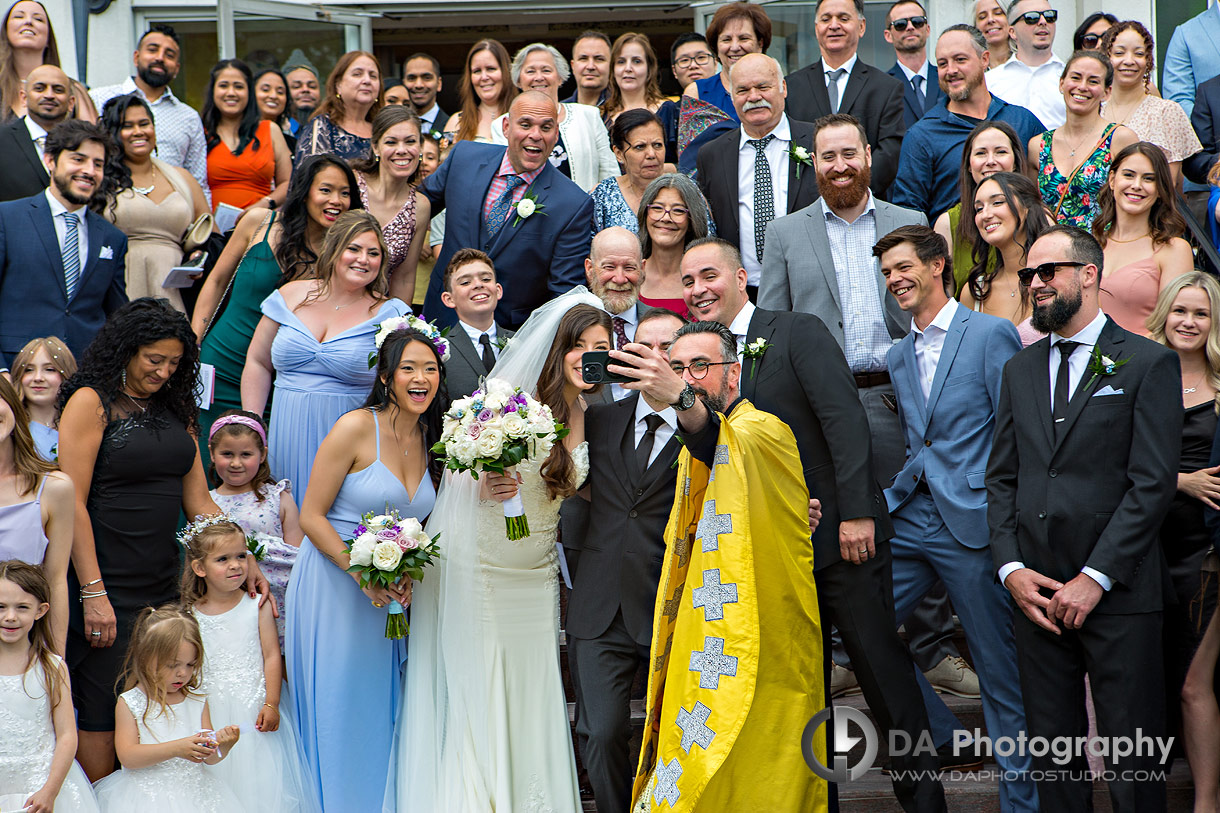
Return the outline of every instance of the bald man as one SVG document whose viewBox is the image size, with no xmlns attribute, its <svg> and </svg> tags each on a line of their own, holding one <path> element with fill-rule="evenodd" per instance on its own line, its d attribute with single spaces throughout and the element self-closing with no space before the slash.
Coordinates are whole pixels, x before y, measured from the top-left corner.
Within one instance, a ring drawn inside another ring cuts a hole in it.
<svg viewBox="0 0 1220 813">
<path fill-rule="evenodd" d="M 818 198 L 816 176 L 811 165 L 792 157 L 793 148 L 803 148 L 805 156 L 812 156 L 814 125 L 789 119 L 785 112 L 787 89 L 779 64 L 766 54 L 750 54 L 740 59 L 730 70 L 731 93 L 741 126 L 706 144 L 698 153 L 696 178 L 710 205 L 719 236 L 739 247 L 747 274 L 747 293 L 754 302 L 761 277 L 765 227 L 773 219 L 808 206 Z"/>
<path fill-rule="evenodd" d="M 496 309 L 495 322 L 514 330 L 520 327 L 536 307 L 586 281 L 584 263 L 591 246 L 593 200 L 574 183 L 552 167 L 547 159 L 559 139 L 557 106 L 549 96 L 534 90 L 517 95 L 502 126 L 508 146 L 459 141 L 443 164 L 425 181 L 422 190 L 431 202 L 433 212 L 447 210 L 445 240 L 434 267 L 425 302 L 425 312 L 443 325 L 453 325 L 457 315 L 441 301 L 443 269 L 461 248 L 477 248 L 490 255 L 505 293 Z"/>
<path fill-rule="evenodd" d="M 26 115 L 0 128 L 0 152 L 6 159 L 0 163 L 0 202 L 33 196 L 46 189 L 49 184 L 49 177 L 42 159 L 43 145 L 48 132 L 60 123 L 72 116 L 75 108 L 71 80 L 59 67 L 52 65 L 41 65 L 28 74 L 23 93 L 28 111 Z"/>
</svg>

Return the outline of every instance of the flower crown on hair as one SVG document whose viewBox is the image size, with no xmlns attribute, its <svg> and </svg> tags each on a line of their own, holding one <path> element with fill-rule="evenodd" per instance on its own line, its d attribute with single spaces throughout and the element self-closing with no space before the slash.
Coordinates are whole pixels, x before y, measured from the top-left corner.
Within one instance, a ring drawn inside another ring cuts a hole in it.
<svg viewBox="0 0 1220 813">
<path fill-rule="evenodd" d="M 379 323 L 375 339 L 375 346 L 378 352 L 388 337 L 396 331 L 408 329 L 421 333 L 431 341 L 440 357 L 442 362 L 448 362 L 450 355 L 448 342 L 441 330 L 432 323 L 411 314 L 400 317 L 394 317 Z M 377 352 L 369 355 L 369 369 L 376 367 Z"/>
<path fill-rule="evenodd" d="M 229 516 L 223 512 L 209 515 L 198 515 L 195 520 L 187 525 L 177 536 L 178 541 L 183 548 L 189 550 L 196 536 L 207 527 L 224 523 L 238 524 Z"/>
</svg>

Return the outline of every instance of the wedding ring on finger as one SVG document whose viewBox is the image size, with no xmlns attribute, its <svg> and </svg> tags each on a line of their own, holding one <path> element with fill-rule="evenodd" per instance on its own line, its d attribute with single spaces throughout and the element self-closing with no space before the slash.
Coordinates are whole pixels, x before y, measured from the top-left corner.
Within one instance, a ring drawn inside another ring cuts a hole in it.
<svg viewBox="0 0 1220 813">
<path fill-rule="evenodd" d="M 91 637 L 100 637 L 102 636 L 102 632 L 100 631 L 95 631 L 91 632 Z"/>
<path fill-rule="evenodd" d="M 382 603 L 377 601 L 373 601 L 372 604 L 375 608 L 380 608 L 384 607 Z"/>
</svg>

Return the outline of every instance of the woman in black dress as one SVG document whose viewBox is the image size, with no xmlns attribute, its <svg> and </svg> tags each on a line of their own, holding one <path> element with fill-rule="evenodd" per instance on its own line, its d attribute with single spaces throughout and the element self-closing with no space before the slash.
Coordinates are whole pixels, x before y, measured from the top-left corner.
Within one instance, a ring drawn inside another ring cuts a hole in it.
<svg viewBox="0 0 1220 813">
<path fill-rule="evenodd" d="M 76 374 L 60 388 L 60 465 L 76 485 L 76 519 L 69 577 L 70 610 L 67 655 L 79 732 L 77 758 L 93 782 L 113 771 L 115 688 L 134 619 L 140 609 L 176 599 L 180 564 L 176 533 L 182 509 L 189 517 L 220 512 L 210 497 L 198 455 L 195 386 L 198 376 L 198 350 L 188 321 L 165 300 L 140 298 L 115 311 L 87 349 Z"/>
</svg>

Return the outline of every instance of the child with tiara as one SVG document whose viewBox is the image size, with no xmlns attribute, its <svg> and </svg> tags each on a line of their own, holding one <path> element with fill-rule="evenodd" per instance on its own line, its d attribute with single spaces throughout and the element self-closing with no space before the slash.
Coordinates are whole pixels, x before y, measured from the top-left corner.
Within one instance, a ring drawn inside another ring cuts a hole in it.
<svg viewBox="0 0 1220 813">
<path fill-rule="evenodd" d="M 280 612 L 277 622 L 277 634 L 282 648 L 284 629 L 286 588 L 303 536 L 299 523 L 299 513 L 291 494 L 291 486 L 288 480 L 274 481 L 267 462 L 266 427 L 255 413 L 229 409 L 212 424 L 209 435 L 210 475 L 220 485 L 210 492 L 218 507 L 246 531 L 260 548 L 260 566 L 269 582 Z"/>
<path fill-rule="evenodd" d="M 94 813 L 99 809 L 87 778 L 74 759 L 77 743 L 74 713 L 66 665 L 54 651 L 49 613 L 50 587 L 40 568 L 16 560 L 0 562 L 0 809 L 36 813 Z"/>
<path fill-rule="evenodd" d="M 202 687 L 207 696 L 215 726 L 236 725 L 243 733 L 241 758 L 220 764 L 215 771 L 235 794 L 255 810 L 282 813 L 310 813 L 321 810 L 303 773 L 298 741 L 288 718 L 281 718 L 279 711 L 283 680 L 283 664 L 270 603 L 261 606 L 244 591 L 250 559 L 245 530 L 222 514 L 195 520 L 181 535 L 186 561 L 181 590 L 182 603 L 198 621 L 206 655 L 203 660 Z"/>
<path fill-rule="evenodd" d="M 248 809 L 208 767 L 225 759 L 240 737 L 237 727 L 231 725 L 214 732 L 207 698 L 199 691 L 204 650 L 198 625 L 192 615 L 173 605 L 142 610 L 134 627 L 123 671 L 125 690 L 116 704 L 115 750 L 123 768 L 98 782 L 95 788 L 102 813 L 226 813 Z"/>
</svg>

